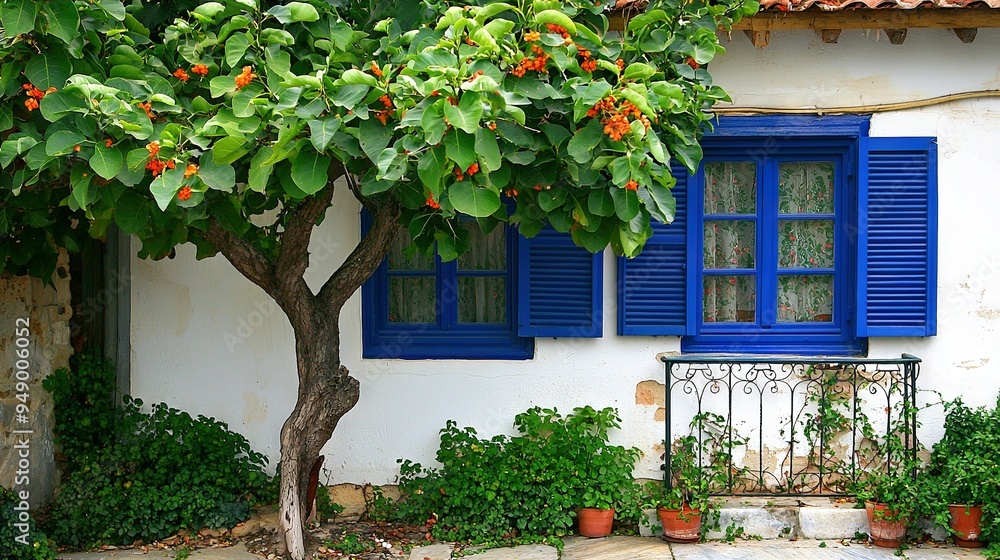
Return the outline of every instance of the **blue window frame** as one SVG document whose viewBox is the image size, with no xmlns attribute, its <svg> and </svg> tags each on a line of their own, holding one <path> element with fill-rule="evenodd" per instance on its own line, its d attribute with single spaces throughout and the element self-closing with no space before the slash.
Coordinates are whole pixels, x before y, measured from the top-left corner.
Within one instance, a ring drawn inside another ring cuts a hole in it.
<svg viewBox="0 0 1000 560">
<path fill-rule="evenodd" d="M 704 138 L 705 160 L 694 175 L 676 164 L 671 170 L 678 184 L 672 189 L 678 206 L 673 224 L 653 224 L 654 234 L 638 258 L 618 260 L 618 333 L 622 335 L 681 335 L 683 351 L 697 352 L 829 354 L 863 354 L 870 336 L 931 336 L 936 334 L 936 308 L 937 152 L 934 138 L 868 138 L 868 117 L 763 117 L 720 117 L 715 130 Z M 822 161 L 829 167 L 834 203 L 823 208 L 781 209 L 782 166 L 801 166 Z M 706 205 L 706 167 L 741 161 L 754 167 L 740 183 L 752 185 L 754 205 L 740 208 Z M 788 243 L 788 224 L 801 226 L 820 220 L 832 226 L 829 251 L 814 263 L 789 261 L 781 243 Z M 832 287 L 833 301 L 820 300 L 809 316 L 782 317 L 780 295 L 789 278 L 820 279 Z M 755 294 L 753 311 L 737 306 L 721 317 L 716 295 L 705 293 L 706 279 L 742 282 L 748 294 Z M 715 225 L 734 230 L 742 253 L 720 262 Z"/>
<path fill-rule="evenodd" d="M 756 142 L 740 138 L 708 139 L 705 158 L 690 184 L 689 200 L 693 227 L 688 239 L 694 274 L 694 289 L 695 333 L 682 339 L 683 352 L 751 352 L 856 354 L 862 351 L 862 341 L 856 337 L 852 315 L 856 219 L 855 214 L 857 139 L 804 139 L 767 151 L 755 151 Z M 738 187 L 713 185 L 717 174 L 746 184 L 735 206 L 725 207 L 714 192 L 730 192 Z M 793 177 L 806 177 L 798 187 L 791 187 Z M 797 252 L 809 251 L 809 257 L 798 259 Z M 737 295 L 731 300 L 714 294 Z"/>
<path fill-rule="evenodd" d="M 401 231 L 393 251 L 363 288 L 363 357 L 398 359 L 530 359 L 535 345 L 532 338 L 519 336 L 516 322 L 517 298 L 516 281 L 518 269 L 517 257 L 518 237 L 515 229 L 501 225 L 489 235 L 478 234 L 484 242 L 478 253 L 471 251 L 458 260 L 443 262 L 439 256 L 404 259 L 401 252 L 408 244 L 407 232 Z M 362 228 L 367 229 L 369 218 L 364 214 Z M 470 220 L 470 231 L 478 231 L 478 226 Z"/>
</svg>

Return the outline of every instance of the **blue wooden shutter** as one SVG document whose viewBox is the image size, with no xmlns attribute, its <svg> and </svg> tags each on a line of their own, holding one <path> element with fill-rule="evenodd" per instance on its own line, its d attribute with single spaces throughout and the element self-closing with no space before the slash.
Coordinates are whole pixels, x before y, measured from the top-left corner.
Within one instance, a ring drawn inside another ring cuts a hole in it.
<svg viewBox="0 0 1000 560">
<path fill-rule="evenodd" d="M 654 234 L 648 241 L 640 255 L 632 259 L 620 257 L 618 261 L 618 335 L 679 335 L 692 334 L 689 328 L 688 308 L 687 231 L 689 222 L 687 170 L 679 163 L 670 169 L 677 182 L 672 192 L 676 200 L 675 221 L 668 225 L 653 221 Z"/>
<path fill-rule="evenodd" d="M 518 245 L 518 336 L 567 337 L 601 337 L 603 328 L 602 312 L 603 266 L 603 253 L 593 254 L 573 244 L 569 233 L 560 233 L 548 226 L 532 239 L 520 238 Z"/>
<path fill-rule="evenodd" d="M 859 185 L 858 242 L 858 336 L 931 336 L 936 334 L 937 220 L 937 152 L 935 138 L 862 138 Z"/>
</svg>

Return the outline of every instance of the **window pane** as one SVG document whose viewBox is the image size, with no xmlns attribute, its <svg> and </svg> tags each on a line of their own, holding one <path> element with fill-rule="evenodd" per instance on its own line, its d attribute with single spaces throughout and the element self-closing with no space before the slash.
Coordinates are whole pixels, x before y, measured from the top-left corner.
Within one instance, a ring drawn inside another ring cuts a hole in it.
<svg viewBox="0 0 1000 560">
<path fill-rule="evenodd" d="M 704 268 L 709 269 L 734 268 L 755 268 L 755 223 L 747 220 L 729 220 L 723 221 L 705 220 L 704 225 Z"/>
<path fill-rule="evenodd" d="M 779 164 L 779 213 L 834 213 L 834 166 L 832 162 L 788 162 Z"/>
<path fill-rule="evenodd" d="M 500 277 L 460 277 L 459 281 L 459 323 L 503 324 L 507 322 L 506 278 Z"/>
<path fill-rule="evenodd" d="M 704 322 L 755 322 L 755 306 L 756 302 L 755 285 L 755 277 L 751 275 L 722 276 L 706 275 L 704 279 L 704 309 L 703 318 Z"/>
<path fill-rule="evenodd" d="M 400 323 L 436 323 L 435 310 L 435 277 L 389 277 L 389 321 Z"/>
<path fill-rule="evenodd" d="M 831 322 L 833 310 L 833 293 L 834 279 L 833 275 L 780 275 L 778 285 L 778 322 Z"/>
<path fill-rule="evenodd" d="M 421 254 L 415 254 L 411 257 L 407 257 L 403 252 L 410 245 L 411 241 L 409 233 L 401 227 L 390 251 L 388 256 L 389 270 L 400 271 L 433 271 L 435 267 L 434 257 Z"/>
<path fill-rule="evenodd" d="M 832 268 L 834 264 L 834 220 L 779 220 L 779 266 L 787 268 Z"/>
<path fill-rule="evenodd" d="M 470 234 L 468 251 L 458 257 L 457 262 L 459 270 L 474 270 L 505 271 L 507 267 L 506 250 L 506 234 L 503 226 L 497 226 L 490 234 L 484 234 L 476 222 L 464 222 L 460 224 Z"/>
<path fill-rule="evenodd" d="M 705 214 L 744 214 L 756 212 L 756 164 L 752 162 L 713 162 L 705 164 Z"/>
</svg>

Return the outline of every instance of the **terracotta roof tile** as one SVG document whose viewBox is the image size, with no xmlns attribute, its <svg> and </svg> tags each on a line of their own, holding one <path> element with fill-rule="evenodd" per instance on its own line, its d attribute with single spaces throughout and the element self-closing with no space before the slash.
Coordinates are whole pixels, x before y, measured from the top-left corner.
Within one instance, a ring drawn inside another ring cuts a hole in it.
<svg viewBox="0 0 1000 560">
<path fill-rule="evenodd" d="M 761 0 L 761 11 L 791 11 L 796 12 L 812 9 L 824 11 L 834 11 L 854 9 L 901 9 L 934 8 L 951 9 L 971 7 L 987 7 L 1000 10 L 1000 0 Z M 617 0 L 616 9 L 622 11 L 643 9 L 646 4 L 646 0 Z"/>
</svg>

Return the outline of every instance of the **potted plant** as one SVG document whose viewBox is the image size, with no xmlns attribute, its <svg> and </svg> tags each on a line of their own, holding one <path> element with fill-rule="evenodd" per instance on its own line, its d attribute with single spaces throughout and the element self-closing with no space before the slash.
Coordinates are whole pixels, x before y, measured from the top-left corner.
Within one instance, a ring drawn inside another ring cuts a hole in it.
<svg viewBox="0 0 1000 560">
<path fill-rule="evenodd" d="M 927 467 L 922 477 L 921 494 L 922 513 L 932 518 L 936 524 L 947 529 L 957 545 L 965 547 L 982 547 L 990 540 L 995 539 L 998 532 L 996 517 L 1000 502 L 1000 448 L 996 445 L 1000 438 L 1000 407 L 990 410 L 984 407 L 973 409 L 958 399 L 945 404 L 945 432 L 941 440 L 934 445 Z"/>
<path fill-rule="evenodd" d="M 587 406 L 575 410 L 567 419 L 567 456 L 573 460 L 577 475 L 575 483 L 577 490 L 579 508 L 577 512 L 579 533 L 583 536 L 594 538 L 607 536 L 611 532 L 615 517 L 616 509 L 634 503 L 635 485 L 633 474 L 635 464 L 641 454 L 640 449 L 609 444 L 609 430 L 620 428 L 620 419 L 616 409 L 610 408 L 599 410 Z"/>
<path fill-rule="evenodd" d="M 865 504 L 870 529 L 869 533 L 874 544 L 879 547 L 898 548 L 903 544 L 909 527 L 912 521 L 917 502 L 916 484 L 912 475 L 902 470 L 870 474 L 865 477 L 865 488 L 857 492 L 858 499 Z"/>
<path fill-rule="evenodd" d="M 669 542 L 686 543 L 700 541 L 709 529 L 718 526 L 719 511 L 717 505 L 711 498 L 713 492 L 733 487 L 734 481 L 745 474 L 745 469 L 734 467 L 732 457 L 732 448 L 745 444 L 747 440 L 737 437 L 722 415 L 703 413 L 694 417 L 691 423 L 691 433 L 674 441 L 669 450 L 670 456 L 669 471 L 662 482 L 653 481 L 646 485 L 647 505 L 656 507 L 663 530 L 663 538 Z"/>
</svg>

